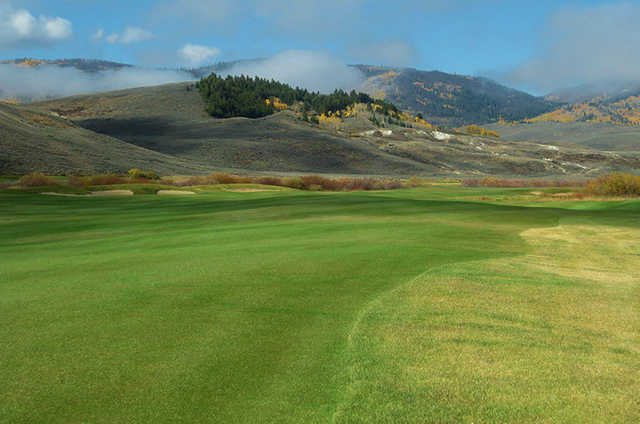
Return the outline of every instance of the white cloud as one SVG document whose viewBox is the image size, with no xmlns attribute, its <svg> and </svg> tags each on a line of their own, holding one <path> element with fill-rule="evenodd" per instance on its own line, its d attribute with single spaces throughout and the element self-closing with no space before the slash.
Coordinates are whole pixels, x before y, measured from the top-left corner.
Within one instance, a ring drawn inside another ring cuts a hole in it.
<svg viewBox="0 0 640 424">
<path fill-rule="evenodd" d="M 122 33 L 113 33 L 106 37 L 107 42 L 114 44 L 130 44 L 142 42 L 147 41 L 153 38 L 153 34 L 149 31 L 138 27 L 127 26 Z"/>
<path fill-rule="evenodd" d="M 13 47 L 27 43 L 46 44 L 65 40 L 71 37 L 73 33 L 72 25 L 70 21 L 60 17 L 52 17 L 41 15 L 37 18 L 25 9 L 14 10 L 10 3 L 4 3 L 0 8 L 0 46 Z"/>
<path fill-rule="evenodd" d="M 49 39 L 54 40 L 63 40 L 69 38 L 72 34 L 72 27 L 71 23 L 67 20 L 59 17 L 53 18 L 40 17 L 40 21 L 44 28 L 44 32 Z"/>
<path fill-rule="evenodd" d="M 363 75 L 357 70 L 348 66 L 343 62 L 325 53 L 313 51 L 289 50 L 278 54 L 271 58 L 263 61 L 248 63 L 240 63 L 224 74 L 256 76 L 269 79 L 274 79 L 291 85 L 325 93 L 338 89 L 343 89 L 347 90 L 356 89 L 360 86 L 364 79 Z"/>
<path fill-rule="evenodd" d="M 101 40 L 104 36 L 104 29 L 100 28 L 92 35 L 91 39 L 96 40 Z"/>
<path fill-rule="evenodd" d="M 586 7 L 574 7 L 565 9 L 555 15 L 543 31 L 537 53 L 534 57 L 519 66 L 503 78 L 509 83 L 532 87 L 538 90 L 547 90 L 575 84 L 618 80 L 635 81 L 640 80 L 640 51 L 637 47 L 640 43 L 640 32 L 637 27 L 640 20 L 640 5 L 628 2 Z"/>
<path fill-rule="evenodd" d="M 186 44 L 183 48 L 179 50 L 178 54 L 188 65 L 193 66 L 199 66 L 211 60 L 220 54 L 220 49 L 213 47 L 191 44 Z"/>
<path fill-rule="evenodd" d="M 136 68 L 125 68 L 118 70 L 87 73 L 74 68 L 60 67 L 53 65 L 44 65 L 33 68 L 23 68 L 12 64 L 0 65 L 0 92 L 4 97 L 40 99 L 66 96 L 147 86 L 152 86 L 175 82 L 189 81 L 194 79 L 192 75 L 185 72 Z"/>
</svg>

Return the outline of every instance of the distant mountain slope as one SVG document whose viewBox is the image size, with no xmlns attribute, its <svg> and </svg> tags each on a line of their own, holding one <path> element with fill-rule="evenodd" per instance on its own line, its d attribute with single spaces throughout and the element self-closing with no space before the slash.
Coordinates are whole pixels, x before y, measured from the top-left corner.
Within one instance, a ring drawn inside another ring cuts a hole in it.
<svg viewBox="0 0 640 424">
<path fill-rule="evenodd" d="M 354 65 L 363 75 L 364 84 L 353 88 L 390 101 L 402 109 L 414 114 L 421 113 L 427 121 L 453 128 L 468 124 L 481 124 L 500 120 L 513 121 L 534 117 L 550 111 L 557 107 L 555 103 L 508 88 L 484 78 L 455 75 L 435 71 L 429 72 L 412 69 L 380 67 L 364 65 Z M 45 65 L 74 68 L 89 73 L 135 68 L 130 65 L 107 61 L 79 59 L 44 60 L 25 58 L 1 62 L 27 67 L 37 67 Z M 191 75 L 196 80 L 207 76 L 214 72 L 223 74 L 238 66 L 242 68 L 255 67 L 266 59 L 253 59 L 216 63 L 218 64 L 192 69 L 182 69 L 185 75 Z"/>
<path fill-rule="evenodd" d="M 431 175 L 446 176 L 487 175 L 548 176 L 567 175 L 589 175 L 613 170 L 624 171 L 640 169 L 640 160 L 636 156 L 601 153 L 586 149 L 556 147 L 524 142 L 512 142 L 488 138 L 446 134 L 418 128 L 407 128 L 385 122 L 385 128 L 377 128 L 369 119 L 371 112 L 365 110 L 345 118 L 333 117 L 317 125 L 302 121 L 290 110 L 259 119 L 234 118 L 217 119 L 207 116 L 200 95 L 185 83 L 74 97 L 40 103 L 34 106 L 43 113 L 56 113 L 87 129 L 110 136 L 147 149 L 220 169 L 254 172 L 278 172 L 383 175 Z"/>
<path fill-rule="evenodd" d="M 596 83 L 585 84 L 574 87 L 570 87 L 556 90 L 544 97 L 548 100 L 563 103 L 575 104 L 588 102 L 594 100 L 602 100 L 623 99 L 640 92 L 640 82 L 636 81 L 625 81 L 619 80 L 617 81 L 603 81 Z"/>
<path fill-rule="evenodd" d="M 410 69 L 375 67 L 364 65 L 355 66 L 368 78 L 362 86 L 362 90 L 372 95 L 387 99 L 403 109 L 415 113 L 422 113 L 427 121 L 452 127 L 474 123 L 481 124 L 501 120 L 511 121 L 534 117 L 553 110 L 557 107 L 555 103 L 503 86 L 484 78 L 448 74 L 435 71 L 429 72 Z"/>
<path fill-rule="evenodd" d="M 0 61 L 0 64 L 12 64 L 23 67 L 32 68 L 47 65 L 52 65 L 62 67 L 74 68 L 82 71 L 91 73 L 110 70 L 119 70 L 125 68 L 132 68 L 132 65 L 102 60 L 86 59 L 77 58 L 73 59 L 66 59 L 44 60 L 29 58 Z"/>
<path fill-rule="evenodd" d="M 579 103 L 568 104 L 557 108 L 551 112 L 526 120 L 531 123 L 542 122 L 572 123 L 576 122 L 597 123 L 607 123 L 626 126 L 640 126 L 640 87 L 634 91 L 630 89 L 618 92 L 613 95 L 604 94 Z"/>
<path fill-rule="evenodd" d="M 640 83 L 617 81 L 605 82 L 558 90 L 546 96 L 546 100 L 559 102 L 554 110 L 522 121 L 506 123 L 506 125 L 493 124 L 490 128 L 497 131 L 505 138 L 511 140 L 534 141 L 564 145 L 581 146 L 610 151 L 631 151 L 640 152 Z"/>
<path fill-rule="evenodd" d="M 124 172 L 132 168 L 153 169 L 163 174 L 191 174 L 207 172 L 212 168 L 191 161 L 174 157 L 132 145 L 105 135 L 95 133 L 49 113 L 28 107 L 11 105 L 0 101 L 0 175 L 21 174 L 33 171 L 40 171 L 52 174 L 64 174 L 68 172 L 94 173 Z"/>
</svg>

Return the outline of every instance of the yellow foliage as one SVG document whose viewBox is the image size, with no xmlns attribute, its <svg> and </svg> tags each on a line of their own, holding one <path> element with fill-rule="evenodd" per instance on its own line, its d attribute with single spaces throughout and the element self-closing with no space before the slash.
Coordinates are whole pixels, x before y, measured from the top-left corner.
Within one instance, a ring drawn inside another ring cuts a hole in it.
<svg viewBox="0 0 640 424">
<path fill-rule="evenodd" d="M 386 99 L 387 95 L 385 91 L 383 90 L 379 90 L 375 92 L 373 97 L 376 99 L 382 100 Z"/>
<path fill-rule="evenodd" d="M 476 136 L 489 137 L 500 138 L 500 135 L 495 131 L 480 127 L 476 125 L 471 125 L 466 127 L 466 132 L 471 135 Z"/>
<path fill-rule="evenodd" d="M 336 126 L 342 123 L 343 122 L 341 118 L 331 112 L 328 112 L 328 114 L 324 114 L 324 113 L 319 116 L 319 121 L 324 124 L 328 124 Z"/>
<path fill-rule="evenodd" d="M 17 64 L 17 66 L 24 67 L 29 67 L 27 68 L 35 67 L 39 66 L 45 62 L 39 60 L 33 59 L 24 59 L 24 60 Z"/>
<path fill-rule="evenodd" d="M 380 78 L 386 79 L 394 77 L 398 75 L 398 73 L 396 72 L 391 71 L 384 74 L 380 75 Z"/>
<path fill-rule="evenodd" d="M 284 110 L 290 108 L 288 107 L 290 106 L 285 103 L 281 102 L 280 98 L 274 97 L 269 99 L 265 99 L 265 103 L 268 105 L 274 104 L 272 105 L 278 110 Z"/>
</svg>

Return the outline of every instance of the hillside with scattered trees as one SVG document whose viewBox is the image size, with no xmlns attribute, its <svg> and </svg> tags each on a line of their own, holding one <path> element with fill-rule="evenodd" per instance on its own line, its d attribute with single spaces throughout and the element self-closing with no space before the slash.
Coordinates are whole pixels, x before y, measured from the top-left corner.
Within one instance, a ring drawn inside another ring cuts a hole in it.
<svg viewBox="0 0 640 424">
<path fill-rule="evenodd" d="M 374 107 L 385 115 L 392 113 L 396 114 L 400 112 L 392 103 L 379 99 L 375 99 L 366 94 L 352 91 L 337 90 L 330 94 L 322 94 L 299 88 L 293 88 L 286 84 L 277 81 L 264 79 L 258 77 L 234 76 L 221 77 L 214 73 L 202 79 L 195 85 L 202 97 L 208 114 L 218 118 L 244 117 L 249 118 L 258 118 L 270 115 L 280 110 L 295 106 L 300 108 L 304 117 L 333 114 L 340 112 L 356 104 L 362 104 Z"/>
</svg>

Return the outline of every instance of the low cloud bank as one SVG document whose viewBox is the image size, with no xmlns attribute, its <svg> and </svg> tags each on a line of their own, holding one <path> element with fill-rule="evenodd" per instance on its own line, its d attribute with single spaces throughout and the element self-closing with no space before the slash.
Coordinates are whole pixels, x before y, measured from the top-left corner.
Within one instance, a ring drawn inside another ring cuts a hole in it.
<svg viewBox="0 0 640 424">
<path fill-rule="evenodd" d="M 190 72 L 175 70 L 158 70 L 139 68 L 125 68 L 117 70 L 88 73 L 72 68 L 47 65 L 31 68 L 20 67 L 12 64 L 0 65 L 0 97 L 37 100 L 83 94 L 188 81 L 196 79 Z M 285 51 L 269 59 L 245 62 L 241 62 L 219 74 L 224 75 L 245 75 L 277 80 L 291 85 L 325 93 L 338 89 L 350 90 L 359 88 L 364 80 L 362 73 L 328 54 L 310 51 Z M 196 52 L 198 54 L 208 54 L 213 52 Z"/>
<path fill-rule="evenodd" d="M 119 70 L 88 73 L 72 68 L 65 68 L 52 65 L 48 65 L 32 68 L 25 68 L 10 64 L 0 65 L 0 97 L 38 100 L 90 93 L 156 85 L 193 80 L 193 76 L 189 73 L 169 70 L 154 70 L 138 68 L 126 68 Z"/>
<path fill-rule="evenodd" d="M 348 66 L 342 61 L 322 52 L 295 50 L 288 50 L 280 53 L 267 60 L 239 64 L 220 74 L 225 75 L 239 75 L 258 76 L 263 78 L 272 79 L 286 83 L 294 87 L 306 88 L 311 91 L 318 91 L 326 93 L 339 89 L 350 90 L 359 88 L 364 80 L 362 73 L 356 69 Z"/>
<path fill-rule="evenodd" d="M 640 81 L 640 51 L 637 47 L 640 42 L 640 33 L 637 28 L 640 17 L 640 5 L 629 2 L 619 2 L 595 6 L 576 6 L 565 8 L 554 16 L 542 33 L 537 52 L 535 56 L 504 76 L 502 81 L 521 86 L 527 86 L 542 92 L 579 84 L 596 84 L 600 86 L 608 86 L 607 81 Z"/>
</svg>

